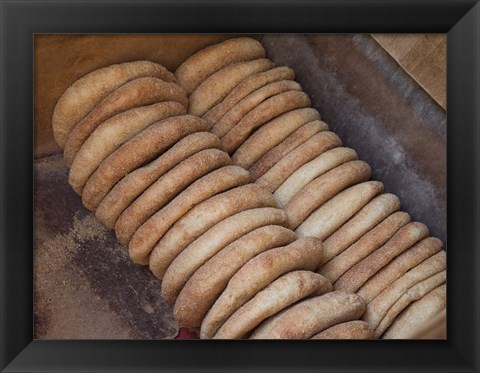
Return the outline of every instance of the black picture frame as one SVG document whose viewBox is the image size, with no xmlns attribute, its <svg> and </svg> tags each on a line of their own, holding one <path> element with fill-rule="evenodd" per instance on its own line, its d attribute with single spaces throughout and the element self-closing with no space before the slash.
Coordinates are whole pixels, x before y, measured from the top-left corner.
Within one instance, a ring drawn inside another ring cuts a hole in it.
<svg viewBox="0 0 480 373">
<path fill-rule="evenodd" d="M 254 2 L 188 1 L 15 1 L 1 0 L 1 26 L 0 218 L 0 278 L 1 282 L 0 315 L 0 368 L 2 372 L 131 371 L 296 371 L 452 371 L 479 372 L 479 346 L 480 296 L 479 287 L 480 247 L 479 243 L 480 137 L 480 4 L 476 1 L 361 1 L 258 1 Z M 33 340 L 33 77 L 33 34 L 38 33 L 218 33 L 228 33 L 415 32 L 447 33 L 448 137 L 448 339 L 443 341 L 410 340 L 406 341 L 196 341 L 192 340 L 158 341 L 57 341 Z"/>
</svg>

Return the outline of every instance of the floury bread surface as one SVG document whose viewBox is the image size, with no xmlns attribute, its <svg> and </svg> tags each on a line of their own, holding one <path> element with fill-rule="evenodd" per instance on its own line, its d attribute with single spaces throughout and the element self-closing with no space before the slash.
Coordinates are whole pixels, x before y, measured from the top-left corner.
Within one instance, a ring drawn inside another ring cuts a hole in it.
<svg viewBox="0 0 480 373">
<path fill-rule="evenodd" d="M 271 249 L 287 245 L 293 242 L 296 238 L 294 232 L 280 225 L 266 225 L 247 233 L 231 243 L 210 259 L 195 272 L 182 289 L 175 303 L 174 314 L 178 320 L 188 320 L 187 323 L 202 325 L 202 320 L 226 287 L 229 281 L 239 269 L 256 256 Z"/>
<path fill-rule="evenodd" d="M 357 319 L 365 311 L 365 304 L 361 297 L 354 294 L 341 291 L 333 291 L 324 295 L 308 299 L 293 305 L 265 321 L 253 333 L 251 339 L 306 339 L 310 338 L 324 330 L 338 324 Z"/>
<path fill-rule="evenodd" d="M 258 84 L 256 90 L 246 90 L 249 94 L 237 95 L 245 86 L 252 86 L 253 78 L 249 78 L 240 83 L 226 96 L 225 101 L 213 106 L 205 116 L 211 126 L 211 131 L 220 135 L 224 149 L 232 154 L 233 163 L 249 169 L 255 182 L 273 192 L 279 207 L 285 209 L 289 220 L 290 227 L 296 229 L 297 234 L 304 237 L 315 236 L 325 241 L 325 252 L 318 269 L 319 273 L 324 273 L 333 281 L 336 288 L 362 292 L 361 287 L 372 276 L 377 278 L 376 273 L 385 271 L 391 261 L 400 263 L 404 251 L 414 247 L 416 242 L 428 236 L 428 229 L 416 239 L 403 239 L 391 238 L 412 220 L 407 213 L 400 211 L 400 201 L 396 196 L 384 192 L 384 184 L 370 180 L 370 168 L 366 163 L 358 159 L 355 150 L 341 147 L 342 143 L 336 135 L 328 131 L 328 124 L 323 122 L 324 128 L 311 131 L 314 123 L 320 119 L 320 115 L 315 120 L 295 123 L 289 119 L 282 123 L 282 119 L 302 110 L 316 110 L 287 108 L 296 100 L 287 100 L 278 111 L 273 102 L 291 93 L 285 92 L 266 98 L 253 107 L 254 98 L 262 97 L 269 84 Z M 412 260 L 404 259 L 413 266 L 419 264 L 421 258 L 426 259 L 435 253 L 439 245 L 425 246 L 425 251 L 418 255 L 411 254 Z M 377 291 L 383 278 L 388 282 L 387 275 L 370 282 L 369 291 Z"/>
<path fill-rule="evenodd" d="M 66 162 L 73 164 L 72 182 L 87 207 L 116 232 L 121 241 L 128 243 L 130 255 L 135 262 L 148 266 L 156 277 L 162 279 L 162 296 L 174 303 L 174 316 L 180 325 L 200 329 L 201 338 L 260 338 L 312 338 L 331 328 L 330 334 L 354 338 L 370 338 L 369 330 L 378 338 L 411 302 L 420 300 L 435 287 L 445 283 L 444 264 L 439 261 L 438 273 L 410 285 L 412 295 L 392 298 L 393 307 L 386 314 L 372 297 L 397 280 L 392 274 L 393 263 L 413 273 L 420 270 L 442 246 L 436 243 L 420 253 L 415 243 L 428 237 L 428 229 L 414 239 L 397 239 L 396 235 L 408 224 L 409 215 L 400 211 L 399 199 L 383 191 L 383 183 L 370 180 L 370 166 L 358 158 L 354 150 L 342 147 L 341 139 L 331 131 L 300 86 L 289 67 L 276 67 L 266 57 L 260 42 L 241 37 L 210 48 L 191 57 L 175 73 L 181 84 L 151 76 L 132 78 L 101 96 L 94 92 L 90 97 L 98 97 L 97 103 L 69 129 L 66 124 L 64 132 L 69 132 L 65 150 Z M 178 109 L 157 118 L 136 122 L 128 116 L 130 110 L 148 113 L 149 105 L 168 105 L 175 101 Z M 324 299 L 317 305 L 325 311 L 335 302 L 341 305 L 326 318 L 310 307 L 318 298 Z M 366 301 L 359 296 L 363 292 L 368 299 L 366 321 L 348 324 L 362 317 Z M 135 95 L 141 84 L 154 84 L 157 88 Z M 102 148 L 102 130 L 114 134 Z M 332 287 L 337 288 L 346 288 L 348 292 L 329 292 Z"/>
<path fill-rule="evenodd" d="M 156 77 L 167 82 L 173 82 L 175 79 L 173 74 L 160 65 L 149 61 L 136 61 L 134 62 L 113 65 L 97 70 L 91 72 L 78 80 L 67 89 L 63 94 L 55 107 L 52 120 L 53 131 L 55 139 L 59 146 L 63 149 L 70 133 L 77 123 L 86 116 L 88 112 L 110 93 L 129 81 L 141 77 Z"/>
<path fill-rule="evenodd" d="M 252 60 L 265 57 L 265 51 L 260 42 L 250 38 L 238 38 L 236 39 L 230 39 L 218 44 L 210 46 L 204 49 L 190 57 L 179 67 L 175 73 L 176 78 L 181 85 L 185 87 L 190 94 L 205 80 L 214 73 L 226 66 L 235 63 Z"/>
<path fill-rule="evenodd" d="M 166 275 L 162 288 L 162 294 L 173 302 L 179 295 L 188 293 L 182 291 L 192 277 L 212 260 L 217 261 L 226 253 L 234 253 L 237 246 L 243 250 L 236 254 L 233 267 L 224 272 L 207 296 L 213 304 L 221 292 L 213 290 L 223 281 L 227 281 L 239 270 L 257 255 L 263 253 L 277 263 L 277 271 L 267 276 L 261 271 L 264 287 L 290 268 L 303 268 L 300 257 L 286 264 L 284 255 L 275 255 L 277 249 L 293 244 L 292 254 L 303 246 L 292 231 L 286 228 L 288 224 L 286 213 L 275 208 L 275 201 L 272 194 L 258 185 L 250 183 L 250 175 L 244 168 L 234 165 L 227 153 L 220 150 L 221 144 L 219 137 L 207 132 L 208 123 L 197 117 L 185 114 L 185 103 L 180 95 L 176 102 L 170 92 L 184 92 L 174 81 L 167 82 L 151 77 L 131 80 L 108 93 L 105 98 L 98 97 L 97 105 L 71 129 L 65 152 L 67 163 L 73 164 L 70 180 L 88 208 L 96 212 L 99 218 L 115 229 L 120 240 L 128 245 L 131 258 L 139 264 L 149 265 L 155 275 L 161 278 Z M 188 312 L 178 313 L 178 322 L 200 327 L 202 321 L 195 309 Z M 318 290 L 328 291 L 332 285 L 325 280 L 309 290 L 311 286 L 296 295 L 299 300 Z M 297 83 L 289 80 L 278 83 L 280 91 L 301 89 Z M 158 86 L 153 95 L 147 88 L 139 97 L 135 94 L 142 84 L 154 84 Z M 266 80 L 281 76 L 288 77 L 291 70 L 280 69 L 280 74 L 267 75 Z M 267 60 L 241 66 L 271 66 Z M 321 246 L 317 245 L 319 252 L 314 255 L 316 264 L 321 257 Z M 306 276 L 321 279 L 320 275 L 310 271 Z M 317 265 L 304 264 L 311 270 Z M 249 244 L 252 248 L 248 254 L 245 250 Z"/>
</svg>

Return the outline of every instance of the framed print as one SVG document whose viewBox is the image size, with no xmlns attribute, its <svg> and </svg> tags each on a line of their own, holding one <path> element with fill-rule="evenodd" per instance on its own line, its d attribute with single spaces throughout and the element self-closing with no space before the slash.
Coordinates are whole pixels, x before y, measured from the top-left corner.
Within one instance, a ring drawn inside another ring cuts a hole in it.
<svg viewBox="0 0 480 373">
<path fill-rule="evenodd" d="M 479 66 L 480 6 L 476 1 L 454 2 L 231 2 L 2 1 L 1 82 L 1 312 L 1 371 L 176 371 L 180 370 L 287 371 L 478 371 L 479 344 L 478 276 L 479 252 Z M 447 315 L 437 312 L 437 333 L 424 334 L 424 339 L 386 340 L 377 338 L 399 335 L 391 325 L 408 305 L 429 295 L 446 299 Z M 330 327 L 354 321 L 367 340 L 285 340 L 318 337 Z M 289 300 L 270 315 L 254 319 L 276 291 L 289 292 Z M 320 328 L 294 325 L 332 313 L 339 319 Z M 377 204 L 389 211 L 362 229 L 363 219 Z M 387 277 L 392 291 L 412 293 L 396 302 L 377 284 Z M 422 69 L 417 60 L 443 57 L 443 70 Z M 369 245 L 376 246 L 354 262 L 344 254 Z M 404 40 L 403 49 L 388 49 L 392 36 Z M 375 234 L 400 226 L 377 245 Z M 413 35 L 423 38 L 414 57 Z M 338 302 L 350 303 L 346 314 L 334 305 Z M 310 172 L 309 180 L 300 182 L 300 171 Z M 224 340 L 244 336 L 262 340 Z M 215 297 L 208 292 L 224 283 Z M 228 307 L 240 307 L 244 313 L 228 311 Z M 235 330 L 242 322 L 246 330 Z"/>
</svg>

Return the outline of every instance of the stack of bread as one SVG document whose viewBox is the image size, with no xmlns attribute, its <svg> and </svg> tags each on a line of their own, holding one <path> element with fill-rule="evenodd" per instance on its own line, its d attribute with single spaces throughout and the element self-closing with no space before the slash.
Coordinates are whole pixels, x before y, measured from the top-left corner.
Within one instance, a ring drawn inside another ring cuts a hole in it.
<svg viewBox="0 0 480 373">
<path fill-rule="evenodd" d="M 232 156 L 233 163 L 249 170 L 253 180 L 273 193 L 278 206 L 287 213 L 290 228 L 300 237 L 316 237 L 324 241 L 324 255 L 317 270 L 332 282 L 334 289 L 357 293 L 368 303 L 363 318 L 374 330 L 374 336 L 379 337 L 393 324 L 385 337 L 399 337 L 423 321 L 442 311 L 445 307 L 446 256 L 440 240 L 429 236 L 428 228 L 420 222 L 411 222 L 408 214 L 400 211 L 400 202 L 395 195 L 383 192 L 383 184 L 377 181 L 370 181 L 371 171 L 368 164 L 358 159 L 354 150 L 342 146 L 341 141 L 321 119 L 298 83 L 294 82 L 294 72 L 286 67 L 275 67 L 265 57 L 265 53 L 259 41 L 239 37 L 204 49 L 185 61 L 176 71 L 177 80 L 190 94 L 189 112 L 202 117 L 209 123 L 212 132 L 220 137 L 223 149 Z"/>
<path fill-rule="evenodd" d="M 399 211 L 400 204 L 396 196 L 383 193 L 383 184 L 370 180 L 371 172 L 368 164 L 357 159 L 355 151 L 341 146 L 341 141 L 320 118 L 288 67 L 276 67 L 266 58 L 264 47 L 255 39 L 237 38 L 206 48 L 186 60 L 174 75 L 158 64 L 142 61 L 113 65 L 91 72 L 68 88 L 57 103 L 52 120 L 56 141 L 64 150 L 65 161 L 70 166 L 69 183 L 82 198 L 83 204 L 127 246 L 132 260 L 148 267 L 161 282 L 162 297 L 174 303 L 174 316 L 181 327 L 200 328 L 200 338 L 356 338 L 401 337 L 413 327 L 439 313 L 445 306 L 445 257 L 440 240 L 429 237 L 426 225 L 410 221 L 408 214 Z"/>
</svg>

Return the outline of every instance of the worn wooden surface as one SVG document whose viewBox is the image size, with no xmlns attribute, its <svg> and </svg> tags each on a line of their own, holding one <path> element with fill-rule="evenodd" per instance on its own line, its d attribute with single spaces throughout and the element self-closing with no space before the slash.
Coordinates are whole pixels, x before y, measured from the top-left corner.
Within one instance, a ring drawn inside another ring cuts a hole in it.
<svg viewBox="0 0 480 373">
<path fill-rule="evenodd" d="M 429 93 L 440 106 L 446 110 L 446 34 L 373 34 L 372 36 L 399 64 L 403 69 L 415 79 L 417 83 Z"/>
</svg>

